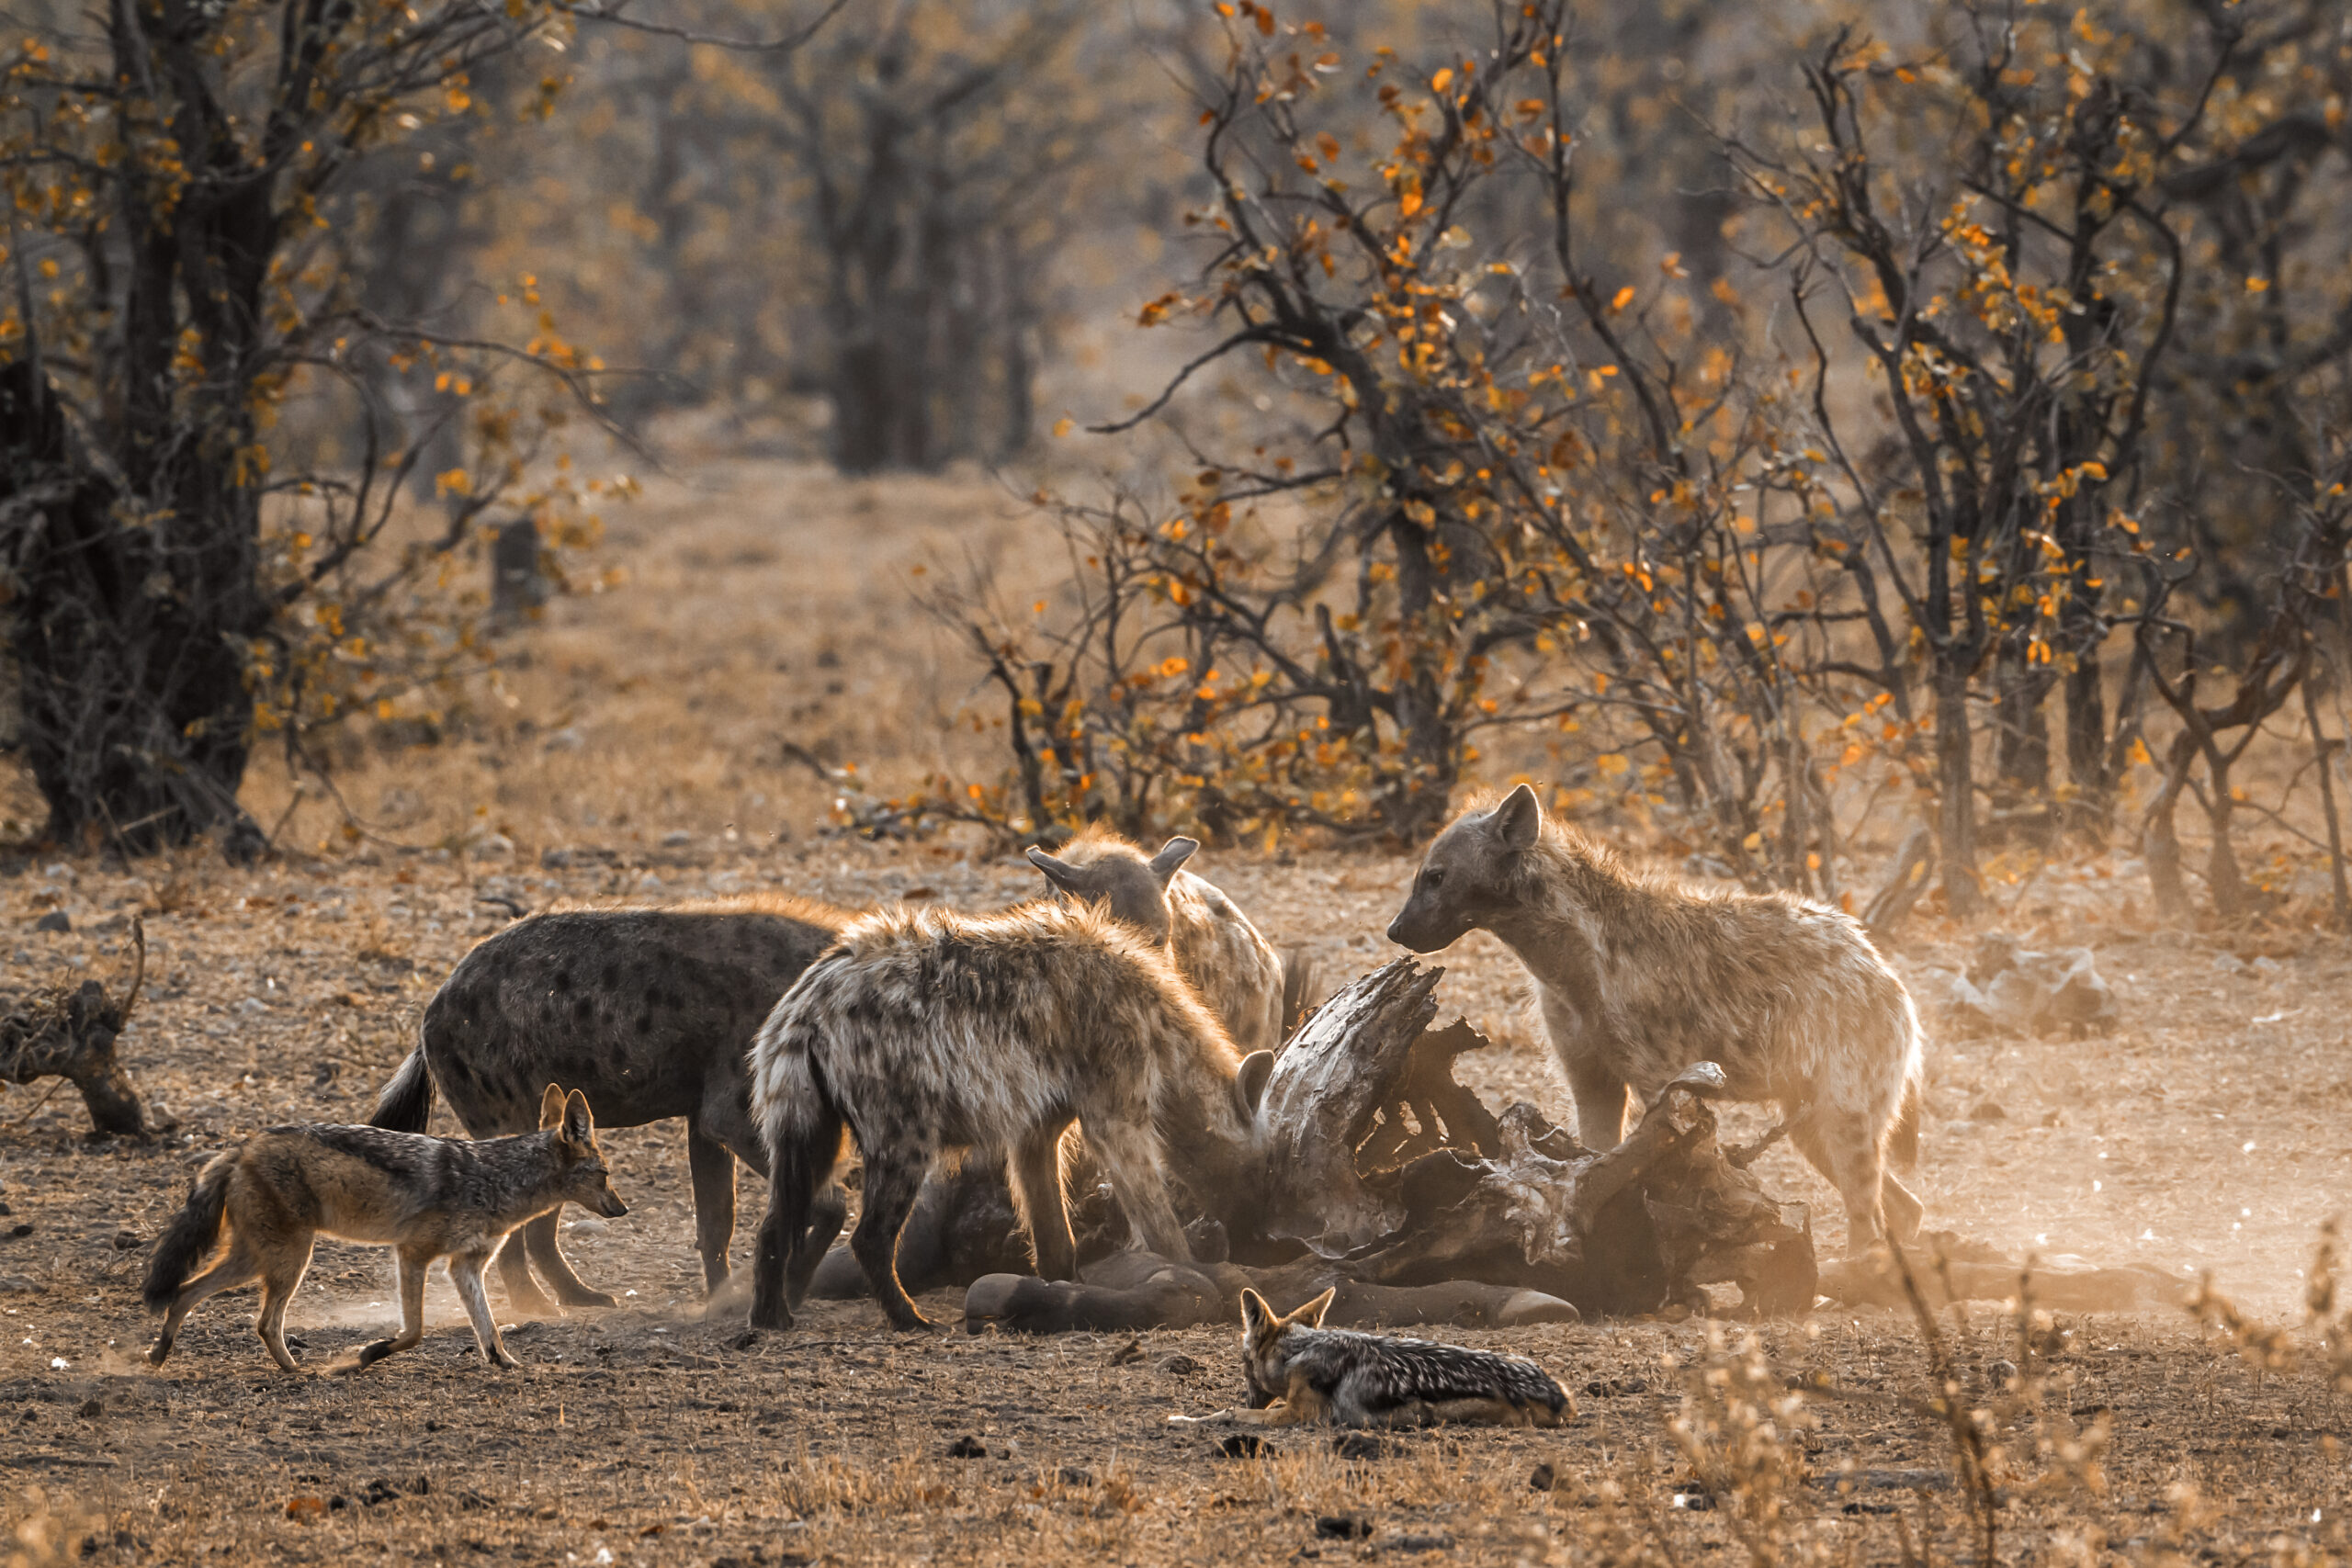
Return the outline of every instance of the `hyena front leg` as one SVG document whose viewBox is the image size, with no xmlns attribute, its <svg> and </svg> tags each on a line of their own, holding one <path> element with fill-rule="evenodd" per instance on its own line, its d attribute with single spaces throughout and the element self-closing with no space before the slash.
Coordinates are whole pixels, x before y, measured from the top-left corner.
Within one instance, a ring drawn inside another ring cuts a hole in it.
<svg viewBox="0 0 2352 1568">
<path fill-rule="evenodd" d="M 1122 1121 L 1105 1121 L 1085 1128 L 1089 1144 L 1110 1174 L 1118 1201 L 1145 1248 L 1177 1264 L 1191 1261 L 1190 1245 L 1169 1196 L 1159 1136 L 1148 1127 Z"/>
<path fill-rule="evenodd" d="M 1065 1118 L 1033 1130 L 1018 1145 L 1010 1163 L 1011 1188 L 1019 1213 L 1031 1234 L 1036 1273 L 1047 1280 L 1068 1280 L 1077 1279 L 1076 1244 L 1068 1215 L 1059 1144 L 1072 1119 Z"/>
<path fill-rule="evenodd" d="M 452 1256 L 448 1269 L 466 1309 L 485 1364 L 517 1369 L 522 1364 L 505 1349 L 497 1323 L 492 1314 L 482 1276 L 489 1257 L 487 1253 Z"/>
<path fill-rule="evenodd" d="M 933 1326 L 916 1307 L 899 1278 L 895 1265 L 899 1239 L 932 1161 L 928 1151 L 865 1150 L 862 1213 L 849 1244 L 876 1296 L 895 1327 L 906 1331 Z"/>
<path fill-rule="evenodd" d="M 262 1270 L 241 1236 L 233 1236 L 228 1254 L 210 1269 L 185 1283 L 170 1306 L 162 1327 L 147 1356 L 151 1364 L 160 1366 L 170 1354 L 181 1326 L 191 1309 L 212 1295 L 243 1285 L 256 1277 Z"/>
<path fill-rule="evenodd" d="M 1589 1150 L 1600 1153 L 1615 1147 L 1623 1141 L 1627 1106 L 1628 1084 L 1621 1075 L 1597 1060 L 1583 1058 L 1572 1060 L 1563 1054 L 1561 1059 L 1576 1106 L 1579 1142 Z"/>
<path fill-rule="evenodd" d="M 298 1240 L 290 1238 L 280 1254 L 264 1266 L 262 1300 L 255 1322 L 256 1331 L 267 1351 L 284 1371 L 299 1373 L 301 1370 L 284 1339 L 284 1320 L 290 1301 L 307 1271 L 313 1250 L 313 1237 L 304 1234 Z"/>
<path fill-rule="evenodd" d="M 428 1247 L 401 1247 L 398 1253 L 399 1283 L 401 1300 L 401 1326 L 395 1337 L 368 1343 L 359 1349 L 355 1370 L 364 1369 L 393 1353 L 412 1348 L 421 1341 L 424 1325 L 423 1303 L 426 1272 L 435 1255 Z"/>
<path fill-rule="evenodd" d="M 687 1148 L 695 1206 L 697 1247 L 705 1268 L 707 1292 L 717 1292 L 729 1275 L 729 1251 L 735 1224 L 736 1190 L 735 1156 L 727 1145 L 710 1135 L 691 1118 L 687 1125 Z"/>
</svg>

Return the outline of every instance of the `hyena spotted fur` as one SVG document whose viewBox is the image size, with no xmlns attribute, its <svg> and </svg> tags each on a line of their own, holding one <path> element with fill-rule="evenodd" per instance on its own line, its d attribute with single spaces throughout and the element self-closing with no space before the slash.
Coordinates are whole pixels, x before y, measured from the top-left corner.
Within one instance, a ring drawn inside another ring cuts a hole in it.
<svg viewBox="0 0 2352 1568">
<path fill-rule="evenodd" d="M 1475 928 L 1491 931 L 1515 953 L 1533 978 L 1548 1034 L 1576 1101 L 1580 1141 L 1596 1150 L 1614 1146 L 1623 1137 L 1628 1088 L 1647 1101 L 1676 1074 L 1698 1060 L 1720 1064 L 1736 1098 L 1778 1102 L 1796 1147 L 1838 1188 L 1848 1212 L 1849 1247 L 1862 1249 L 1893 1227 L 1902 1236 L 1917 1233 L 1919 1201 L 1884 1169 L 1887 1154 L 1916 1164 L 1922 1053 L 1919 1025 L 1909 992 L 1849 916 L 1792 894 L 1700 893 L 1632 875 L 1606 850 L 1545 816 L 1533 792 L 1522 784 L 1493 808 L 1466 810 L 1432 841 L 1406 905 L 1387 931 L 1390 940 L 1421 953 L 1439 951 Z"/>
<path fill-rule="evenodd" d="M 1287 963 L 1224 891 L 1182 866 L 1201 847 L 1191 837 L 1174 837 L 1154 856 L 1117 834 L 1090 828 L 1055 854 L 1032 847 L 1027 855 L 1058 893 L 1107 908 L 1112 914 L 1168 950 L 1177 970 L 1192 984 L 1242 1052 L 1279 1049 L 1304 1000 L 1306 972 L 1303 955 L 1295 953 Z"/>
<path fill-rule="evenodd" d="M 747 1057 L 752 1038 L 778 998 L 853 917 L 836 908 L 776 894 L 658 906 L 605 906 L 537 913 L 484 940 L 461 960 L 425 1008 L 418 1045 L 382 1089 L 371 1124 L 421 1134 L 429 1122 L 436 1086 L 469 1135 L 481 1139 L 534 1129 L 542 1086 L 551 1081 L 583 1091 L 607 1128 L 684 1117 L 699 1247 L 710 1289 L 725 1280 L 735 1215 L 735 1159 L 765 1175 L 766 1157 L 751 1114 Z M 549 1316 L 556 1309 L 531 1277 L 534 1266 L 565 1305 L 613 1305 L 613 1298 L 581 1282 L 559 1248 L 556 1215 L 534 1218 L 497 1260 L 514 1311 Z"/>
<path fill-rule="evenodd" d="M 855 920 L 775 1007 L 752 1046 L 753 1104 L 771 1158 L 771 1202 L 757 1242 L 753 1324 L 784 1328 L 833 1231 L 809 1207 L 840 1159 L 845 1125 L 864 1161 L 863 1213 L 850 1247 L 888 1315 L 901 1329 L 924 1325 L 895 1273 L 897 1240 L 925 1175 L 944 1154 L 957 1150 L 1002 1160 L 1043 1276 L 1072 1279 L 1077 1257 L 1063 1193 L 1062 1134 L 1076 1121 L 1145 1247 L 1181 1262 L 1190 1251 L 1167 1189 L 1166 1143 L 1240 1145 L 1250 1123 L 1239 1058 L 1227 1034 L 1158 947 L 1095 905 L 1036 903 L 987 917 L 933 910 L 882 910 Z"/>
</svg>

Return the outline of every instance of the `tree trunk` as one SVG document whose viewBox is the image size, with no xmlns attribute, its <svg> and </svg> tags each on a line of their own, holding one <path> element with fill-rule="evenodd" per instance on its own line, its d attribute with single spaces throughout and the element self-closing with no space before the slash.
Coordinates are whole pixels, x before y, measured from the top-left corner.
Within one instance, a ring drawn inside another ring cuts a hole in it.
<svg viewBox="0 0 2352 1568">
<path fill-rule="evenodd" d="M 1937 769 L 1939 790 L 1939 851 L 1947 911 L 1953 919 L 1970 919 L 1980 909 L 1982 899 L 1975 874 L 1973 764 L 1968 702 L 1969 672 L 1951 649 L 1939 650 L 1934 678 Z"/>
</svg>

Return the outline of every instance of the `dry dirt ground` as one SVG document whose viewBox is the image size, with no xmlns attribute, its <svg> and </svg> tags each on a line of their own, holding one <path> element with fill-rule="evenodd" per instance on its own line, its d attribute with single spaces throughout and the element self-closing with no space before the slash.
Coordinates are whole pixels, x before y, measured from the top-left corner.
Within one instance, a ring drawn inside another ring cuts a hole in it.
<svg viewBox="0 0 2352 1568">
<path fill-rule="evenodd" d="M 841 671 L 851 740 L 881 704 L 955 705 L 953 677 L 907 667 L 922 637 L 878 636 L 827 597 L 861 491 L 798 473 L 769 476 L 829 522 L 781 554 L 818 562 L 758 654 L 735 652 L 757 596 L 792 590 L 788 561 L 738 560 L 742 512 L 657 494 L 623 564 L 689 601 L 659 626 L 629 594 L 558 607 L 513 683 L 526 714 L 420 758 L 368 763 L 358 799 L 411 790 L 421 829 L 346 842 L 322 828 L 288 833 L 301 852 L 257 868 L 41 856 L 0 873 L 0 943 L 7 990 L 125 970 L 130 914 L 146 912 L 148 990 L 120 1048 L 143 1090 L 178 1130 L 151 1143 L 92 1142 L 72 1089 L 11 1089 L 0 1111 L 0 1562 L 1157 1562 L 1383 1558 L 1471 1562 L 1643 1557 L 1671 1568 L 1734 1562 L 1973 1560 L 1979 1547 L 1915 1325 L 1891 1312 L 1832 1310 L 1755 1331 L 1771 1427 L 1759 1434 L 1724 1404 L 1747 1327 L 1693 1320 L 1433 1334 L 1534 1355 L 1577 1394 L 1579 1417 L 1557 1432 L 1409 1434 L 1336 1453 L 1328 1434 L 1276 1433 L 1256 1456 L 1222 1455 L 1220 1430 L 1168 1427 L 1241 1392 L 1231 1329 L 1046 1339 L 891 1336 L 870 1303 L 817 1303 L 787 1337 L 703 1321 L 681 1132 L 672 1125 L 605 1134 L 628 1217 L 567 1231 L 576 1266 L 624 1304 L 516 1330 L 522 1372 L 487 1373 L 438 1274 L 424 1345 L 356 1377 L 287 1378 L 262 1355 L 243 1292 L 200 1308 L 163 1371 L 143 1367 L 142 1255 L 207 1154 L 281 1121 L 362 1119 L 432 990 L 467 947 L 525 910 L 569 898 L 786 889 L 852 905 L 903 897 L 990 908 L 1038 890 L 1024 864 L 948 844 L 878 845 L 823 835 L 808 771 L 776 757 L 775 665 Z M 2121 1026 L 2105 1039 L 1960 1038 L 1939 1006 L 1973 937 L 1921 916 L 1896 954 L 1935 1034 L 1920 1187 L 1933 1223 L 2004 1249 L 2197 1271 L 2291 1337 L 2294 1366 L 2262 1371 L 2183 1312 L 2058 1319 L 2034 1337 L 2038 1397 L 1996 1397 L 1984 1367 L 2018 1354 L 1997 1303 L 1939 1325 L 2002 1460 L 1997 1555 L 2038 1563 L 2343 1556 L 2347 1403 L 2325 1384 L 2299 1311 L 2319 1225 L 2352 1190 L 2352 951 L 2313 932 L 2154 933 L 2123 921 L 2128 874 L 2102 860 L 2021 880 L 1996 924 L 2038 942 L 2089 945 L 2122 1000 Z M 1396 859 L 1311 851 L 1202 863 L 1281 942 L 1308 945 L 1330 985 L 1375 964 L 1411 866 Z M 1565 1111 L 1504 952 L 1481 936 L 1448 953 L 1442 998 L 1497 1041 L 1464 1067 L 1482 1094 Z M 308 1359 L 328 1364 L 395 1322 L 389 1254 L 325 1243 L 291 1316 Z M 942 503 L 923 491 L 885 492 L 876 547 L 916 559 Z M 1758 1167 L 1774 1188 L 1810 1201 L 1830 1249 L 1844 1228 L 1828 1190 L 1781 1147 Z M 567 727 L 591 739 L 584 752 L 545 743 Z M 901 613 L 875 587 L 869 623 Z M 628 669 L 659 671 L 658 702 Z"/>
</svg>

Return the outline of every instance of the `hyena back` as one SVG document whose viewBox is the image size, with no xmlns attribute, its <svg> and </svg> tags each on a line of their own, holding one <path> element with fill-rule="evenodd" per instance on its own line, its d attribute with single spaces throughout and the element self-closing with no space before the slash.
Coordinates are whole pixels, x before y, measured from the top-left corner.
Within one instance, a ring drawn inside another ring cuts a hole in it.
<svg viewBox="0 0 2352 1568">
<path fill-rule="evenodd" d="M 1036 904 L 982 918 L 939 910 L 879 912 L 858 919 L 782 999 L 759 1032 L 752 1054 L 754 1107 L 771 1156 L 771 1201 L 756 1251 L 753 1324 L 783 1328 L 833 1232 L 811 1220 L 810 1202 L 838 1161 L 845 1125 L 864 1162 L 863 1212 L 850 1246 L 878 1300 L 899 1328 L 924 1324 L 895 1273 L 897 1240 L 923 1179 L 941 1155 L 958 1149 L 1002 1158 L 1042 1275 L 1071 1279 L 1077 1258 L 1063 1193 L 1062 1134 L 1077 1121 L 1145 1246 L 1180 1262 L 1190 1253 L 1168 1190 L 1162 1132 L 1236 1143 L 1248 1135 L 1231 1040 L 1156 947 L 1094 906 Z"/>
<path fill-rule="evenodd" d="M 1182 867 L 1201 846 L 1188 837 L 1171 838 L 1157 854 L 1147 856 L 1138 845 L 1105 830 L 1091 828 L 1055 854 L 1033 847 L 1028 856 L 1056 889 L 1081 901 L 1105 906 L 1110 913 L 1167 949 L 1177 970 L 1191 983 L 1242 1053 L 1279 1049 L 1293 1020 L 1286 1016 L 1301 981 L 1240 908 L 1220 888 Z"/>
<path fill-rule="evenodd" d="M 1919 1201 L 1884 1170 L 1888 1152 L 1915 1162 L 1922 1054 L 1918 1021 L 1908 991 L 1852 919 L 1822 904 L 1786 894 L 1698 893 L 1633 876 L 1604 849 L 1545 817 L 1532 791 L 1522 784 L 1494 808 L 1467 810 L 1432 841 L 1406 905 L 1388 930 L 1389 939 L 1421 953 L 1439 951 L 1472 929 L 1487 929 L 1512 949 L 1534 979 L 1549 1038 L 1576 1100 L 1580 1138 L 1590 1148 L 1610 1148 L 1622 1139 L 1628 1089 L 1648 1100 L 1678 1072 L 1702 1059 L 1723 1066 L 1735 1097 L 1780 1104 L 1796 1146 L 1842 1195 L 1854 1249 L 1876 1241 L 1890 1222 L 1904 1235 L 1917 1231 Z"/>
<path fill-rule="evenodd" d="M 775 1002 L 851 919 L 845 911 L 773 895 L 657 907 L 588 908 L 534 914 L 483 941 L 458 964 L 425 1008 L 418 1045 L 382 1090 L 371 1124 L 415 1134 L 426 1130 L 436 1086 L 471 1137 L 483 1138 L 533 1130 L 542 1086 L 552 1080 L 584 1092 L 607 1128 L 684 1117 L 699 1248 L 710 1289 L 725 1280 L 734 1221 L 734 1160 L 766 1173 L 766 1156 L 751 1113 L 747 1059 L 751 1040 Z M 612 1305 L 612 1298 L 581 1282 L 560 1250 L 555 1214 L 533 1219 L 497 1261 L 515 1310 L 547 1315 L 555 1310 L 530 1277 L 534 1264 L 565 1305 Z"/>
</svg>

